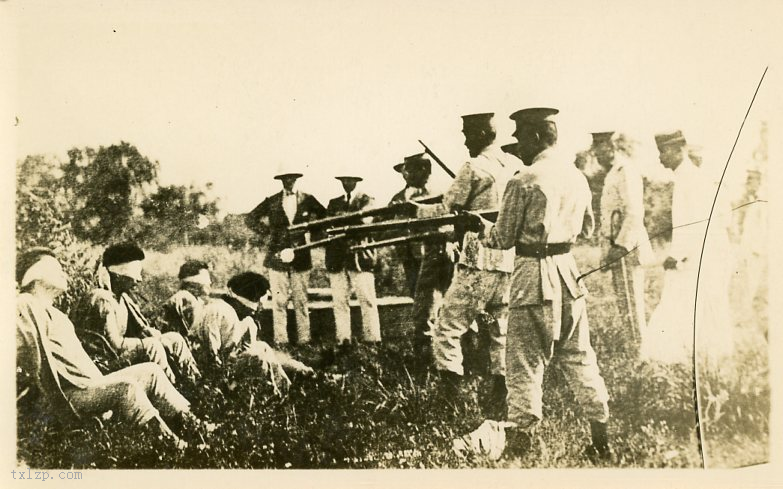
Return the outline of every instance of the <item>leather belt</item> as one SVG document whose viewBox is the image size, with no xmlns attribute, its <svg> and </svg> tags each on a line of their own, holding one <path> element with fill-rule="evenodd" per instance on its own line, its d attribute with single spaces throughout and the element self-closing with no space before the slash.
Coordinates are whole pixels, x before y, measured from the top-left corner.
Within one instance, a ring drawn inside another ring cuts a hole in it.
<svg viewBox="0 0 783 489">
<path fill-rule="evenodd" d="M 571 243 L 539 243 L 535 244 L 516 244 L 516 255 L 521 256 L 537 258 L 545 258 L 543 257 L 568 253 L 571 249 Z"/>
</svg>

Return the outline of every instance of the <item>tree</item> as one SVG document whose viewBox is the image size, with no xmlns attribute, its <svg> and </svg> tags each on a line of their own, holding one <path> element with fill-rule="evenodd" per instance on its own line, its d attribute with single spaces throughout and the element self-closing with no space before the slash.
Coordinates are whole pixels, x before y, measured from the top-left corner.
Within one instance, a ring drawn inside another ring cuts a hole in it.
<svg viewBox="0 0 783 489">
<path fill-rule="evenodd" d="M 73 206 L 72 219 L 74 230 L 78 237 L 102 244 L 125 237 L 134 211 L 156 185 L 159 166 L 157 161 L 153 162 L 141 154 L 136 147 L 122 140 L 119 145 L 102 146 L 96 151 L 91 148 L 78 149 L 74 148 L 68 151 L 69 161 L 63 168 L 62 185 L 66 190 Z"/>
<path fill-rule="evenodd" d="M 210 222 L 214 221 L 218 210 L 217 201 L 210 199 L 205 192 L 191 185 L 189 187 L 174 185 L 160 187 L 140 204 L 144 217 L 143 232 L 143 240 L 149 245 L 155 247 L 163 247 L 168 244 L 175 243 L 190 244 L 191 238 L 195 232 L 206 227 Z"/>
<path fill-rule="evenodd" d="M 17 165 L 15 246 L 17 254 L 33 247 L 41 246 L 50 248 L 54 251 L 70 278 L 68 291 L 59 298 L 58 307 L 67 312 L 75 299 L 89 288 L 96 251 L 91 249 L 87 244 L 78 241 L 74 235 L 68 216 L 70 212 L 70 203 L 60 182 L 59 162 L 54 162 L 40 155 L 27 157 Z"/>
</svg>

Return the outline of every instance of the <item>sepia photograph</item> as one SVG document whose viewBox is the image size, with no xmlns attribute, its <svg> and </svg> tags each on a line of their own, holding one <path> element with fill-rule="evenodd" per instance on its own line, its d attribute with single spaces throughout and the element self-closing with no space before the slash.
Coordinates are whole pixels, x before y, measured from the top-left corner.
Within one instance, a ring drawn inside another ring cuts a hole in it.
<svg viewBox="0 0 783 489">
<path fill-rule="evenodd" d="M 480 471 L 435 472 L 428 469 L 526 469 L 496 472 L 518 486 L 532 469 L 692 469 L 768 469 L 775 455 L 772 309 L 773 191 L 783 106 L 780 94 L 780 41 L 773 22 L 783 14 L 781 2 L 621 1 L 490 2 L 262 1 L 7 1 L 0 1 L 4 167 L 4 311 L 15 310 L 15 341 L 6 328 L 7 429 L 3 430 L 12 479 L 83 480 L 128 469 L 154 469 L 170 476 L 192 469 L 260 470 L 265 469 L 398 469 L 356 473 L 451 475 L 473 477 Z"/>
</svg>

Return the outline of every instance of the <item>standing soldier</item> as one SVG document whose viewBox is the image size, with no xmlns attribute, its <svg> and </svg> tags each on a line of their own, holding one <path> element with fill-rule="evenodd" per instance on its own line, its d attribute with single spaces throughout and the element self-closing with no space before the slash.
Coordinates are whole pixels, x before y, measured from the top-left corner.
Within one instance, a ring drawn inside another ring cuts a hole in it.
<svg viewBox="0 0 783 489">
<path fill-rule="evenodd" d="M 578 236 L 589 237 L 594 229 L 590 192 L 585 178 L 572 163 L 572 155 L 557 154 L 557 129 L 553 118 L 557 109 L 537 108 L 521 110 L 510 116 L 516 123 L 515 136 L 519 143 L 519 154 L 528 167 L 508 183 L 496 224 L 485 231 L 486 245 L 502 249 L 515 246 L 516 255 L 512 280 L 507 352 L 508 364 L 508 421 L 514 425 L 505 435 L 492 438 L 505 447 L 507 456 L 519 456 L 530 450 L 534 431 L 542 417 L 542 388 L 545 366 L 551 361 L 557 362 L 575 396 L 591 423 L 592 441 L 585 453 L 592 458 L 608 458 L 610 454 L 606 425 L 608 418 L 608 396 L 590 341 L 584 285 L 576 281 L 579 273 L 570 248 Z M 498 457 L 504 448 L 476 442 L 475 438 L 504 429 L 488 420 L 478 430 L 455 441 L 455 449 L 478 448 Z"/>
<path fill-rule="evenodd" d="M 405 187 L 393 196 L 389 203 L 391 205 L 410 201 L 417 198 L 423 198 L 433 196 L 427 184 L 431 173 L 431 162 L 423 153 L 405 157 L 403 162 L 395 165 L 394 170 L 401 174 L 405 181 Z M 407 286 L 410 296 L 414 296 L 423 254 L 421 244 L 415 242 L 397 246 L 396 251 L 404 270 Z"/>
<path fill-rule="evenodd" d="M 643 266 L 652 260 L 652 251 L 648 235 L 644 226 L 643 177 L 632 161 L 616 150 L 617 135 L 613 132 L 593 133 L 593 151 L 600 165 L 610 169 L 605 178 L 600 202 L 600 211 L 604 218 L 600 226 L 600 233 L 603 240 L 603 263 L 608 264 L 611 270 L 615 301 L 625 332 L 629 331 L 634 342 L 638 345 L 641 333 L 646 326 L 645 300 L 645 275 Z"/>
<path fill-rule="evenodd" d="M 375 251 L 365 250 L 352 253 L 346 240 L 339 240 L 326 244 L 325 266 L 328 272 L 332 291 L 333 308 L 336 328 L 336 338 L 338 343 L 351 340 L 351 318 L 349 301 L 352 287 L 359 301 L 361 311 L 363 331 L 362 339 L 367 342 L 379 342 L 381 338 L 380 324 L 375 285 L 375 278 L 372 270 L 375 263 Z M 362 210 L 372 205 L 373 198 L 362 192 L 356 190 L 356 186 L 363 178 L 355 176 L 336 176 L 342 184 L 345 194 L 330 200 L 327 209 L 328 214 L 333 216 Z"/>
<path fill-rule="evenodd" d="M 505 344 L 507 320 L 507 294 L 510 273 L 513 269 L 513 249 L 500 250 L 484 248 L 475 232 L 465 232 L 460 255 L 452 283 L 446 293 L 435 330 L 433 350 L 436 367 L 440 373 L 448 396 L 453 398 L 464 372 L 461 339 L 482 310 L 494 317 L 495 321 L 490 321 L 490 366 L 492 377 L 492 401 L 498 417 L 502 415 L 505 398 Z M 493 113 L 463 115 L 463 132 L 470 159 L 461 167 L 452 184 L 444 194 L 442 203 L 418 206 L 417 217 L 429 217 L 461 210 L 484 210 L 497 208 L 507 181 L 521 166 L 518 159 L 505 153 L 495 144 L 496 130 L 492 121 Z"/>
<path fill-rule="evenodd" d="M 719 184 L 711 180 L 708 175 L 688 158 L 686 138 L 680 130 L 674 132 L 657 134 L 655 138 L 661 164 L 673 172 L 674 182 L 672 201 L 672 239 L 663 263 L 664 275 L 660 301 L 653 312 L 642 340 L 640 355 L 643 360 L 665 363 L 692 364 L 694 352 L 694 329 L 698 324 L 704 333 L 698 336 L 697 359 L 711 371 L 719 373 L 721 368 L 726 368 L 726 360 L 733 352 L 733 327 L 729 302 L 729 282 L 732 272 L 732 254 L 727 232 L 728 221 L 731 211 L 726 201 L 717 202 L 713 214 L 711 209 Z M 709 233 L 704 241 L 709 221 Z"/>
<path fill-rule="evenodd" d="M 409 289 L 414 299 L 413 310 L 415 371 L 424 372 L 432 363 L 431 331 L 442 302 L 443 295 L 448 287 L 453 273 L 453 263 L 447 253 L 445 239 L 436 239 L 431 241 L 406 243 L 397 247 L 398 252 L 404 268 Z M 406 187 L 391 199 L 390 205 L 432 196 L 426 184 L 431 173 L 431 162 L 424 152 L 405 157 L 403 162 L 393 167 L 405 177 Z"/>
<path fill-rule="evenodd" d="M 268 269 L 272 295 L 274 342 L 279 345 L 289 343 L 287 328 L 287 305 L 290 296 L 293 303 L 296 320 L 298 344 L 309 343 L 311 336 L 307 292 L 310 271 L 312 267 L 310 250 L 294 251 L 292 256 L 285 256 L 295 245 L 302 244 L 288 233 L 288 226 L 308 221 L 314 218 L 324 218 L 327 211 L 312 195 L 294 190 L 296 181 L 303 174 L 292 172 L 281 172 L 273 178 L 281 181 L 284 190 L 265 199 L 246 216 L 246 224 L 252 230 L 259 233 L 266 231 L 262 223 L 262 218 L 268 218 L 270 234 L 264 264 Z"/>
</svg>

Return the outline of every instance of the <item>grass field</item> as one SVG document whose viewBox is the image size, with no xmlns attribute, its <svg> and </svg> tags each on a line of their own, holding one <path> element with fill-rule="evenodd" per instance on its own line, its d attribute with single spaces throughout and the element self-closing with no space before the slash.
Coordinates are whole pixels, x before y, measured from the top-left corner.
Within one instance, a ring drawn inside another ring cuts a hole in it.
<svg viewBox="0 0 783 489">
<path fill-rule="evenodd" d="M 214 468 L 571 467 L 592 466 L 580 455 L 589 438 L 589 425 L 581 419 L 557 369 L 548 370 L 545 380 L 545 417 L 538 431 L 544 449 L 523 458 L 491 462 L 483 458 L 458 459 L 451 451 L 451 439 L 475 428 L 483 420 L 476 400 L 484 387 L 480 376 L 470 376 L 461 393 L 456 414 L 445 410 L 433 377 L 412 378 L 406 369 L 413 361 L 409 341 L 403 335 L 378 347 L 360 346 L 337 355 L 324 369 L 345 375 L 337 382 L 322 376 L 312 380 L 298 379 L 284 397 L 275 396 L 263 381 L 232 382 L 232 372 L 207 372 L 208 382 L 185 392 L 198 415 L 219 425 L 213 433 L 190 433 L 188 450 L 178 454 L 168 442 L 114 420 L 88 420 L 82 426 L 61 427 L 56 420 L 18 415 L 18 459 L 33 468 Z M 700 467 L 701 463 L 695 427 L 692 369 L 683 367 L 669 368 L 637 363 L 626 346 L 630 336 L 615 325 L 609 274 L 599 272 L 588 277 L 591 336 L 610 395 L 610 438 L 617 456 L 614 467 Z M 700 388 L 704 398 L 702 427 L 711 466 L 738 466 L 764 462 L 768 457 L 769 395 L 765 303 L 757 300 L 755 316 L 738 321 L 736 350 L 723 378 L 706 377 Z M 215 263 L 215 282 L 223 284 L 232 273 L 246 269 L 261 269 L 259 255 L 206 247 L 178 249 L 166 257 L 152 253 L 147 262 L 147 281 L 142 290 L 154 306 L 176 288 L 176 271 L 185 258 L 203 258 Z M 648 269 L 648 315 L 657 303 L 662 273 L 659 266 Z M 291 354 L 316 365 L 323 359 L 319 346 L 291 347 Z M 581 247 L 575 252 L 583 270 L 598 263 L 598 249 Z M 311 286 L 328 286 L 322 271 L 313 274 Z"/>
</svg>

